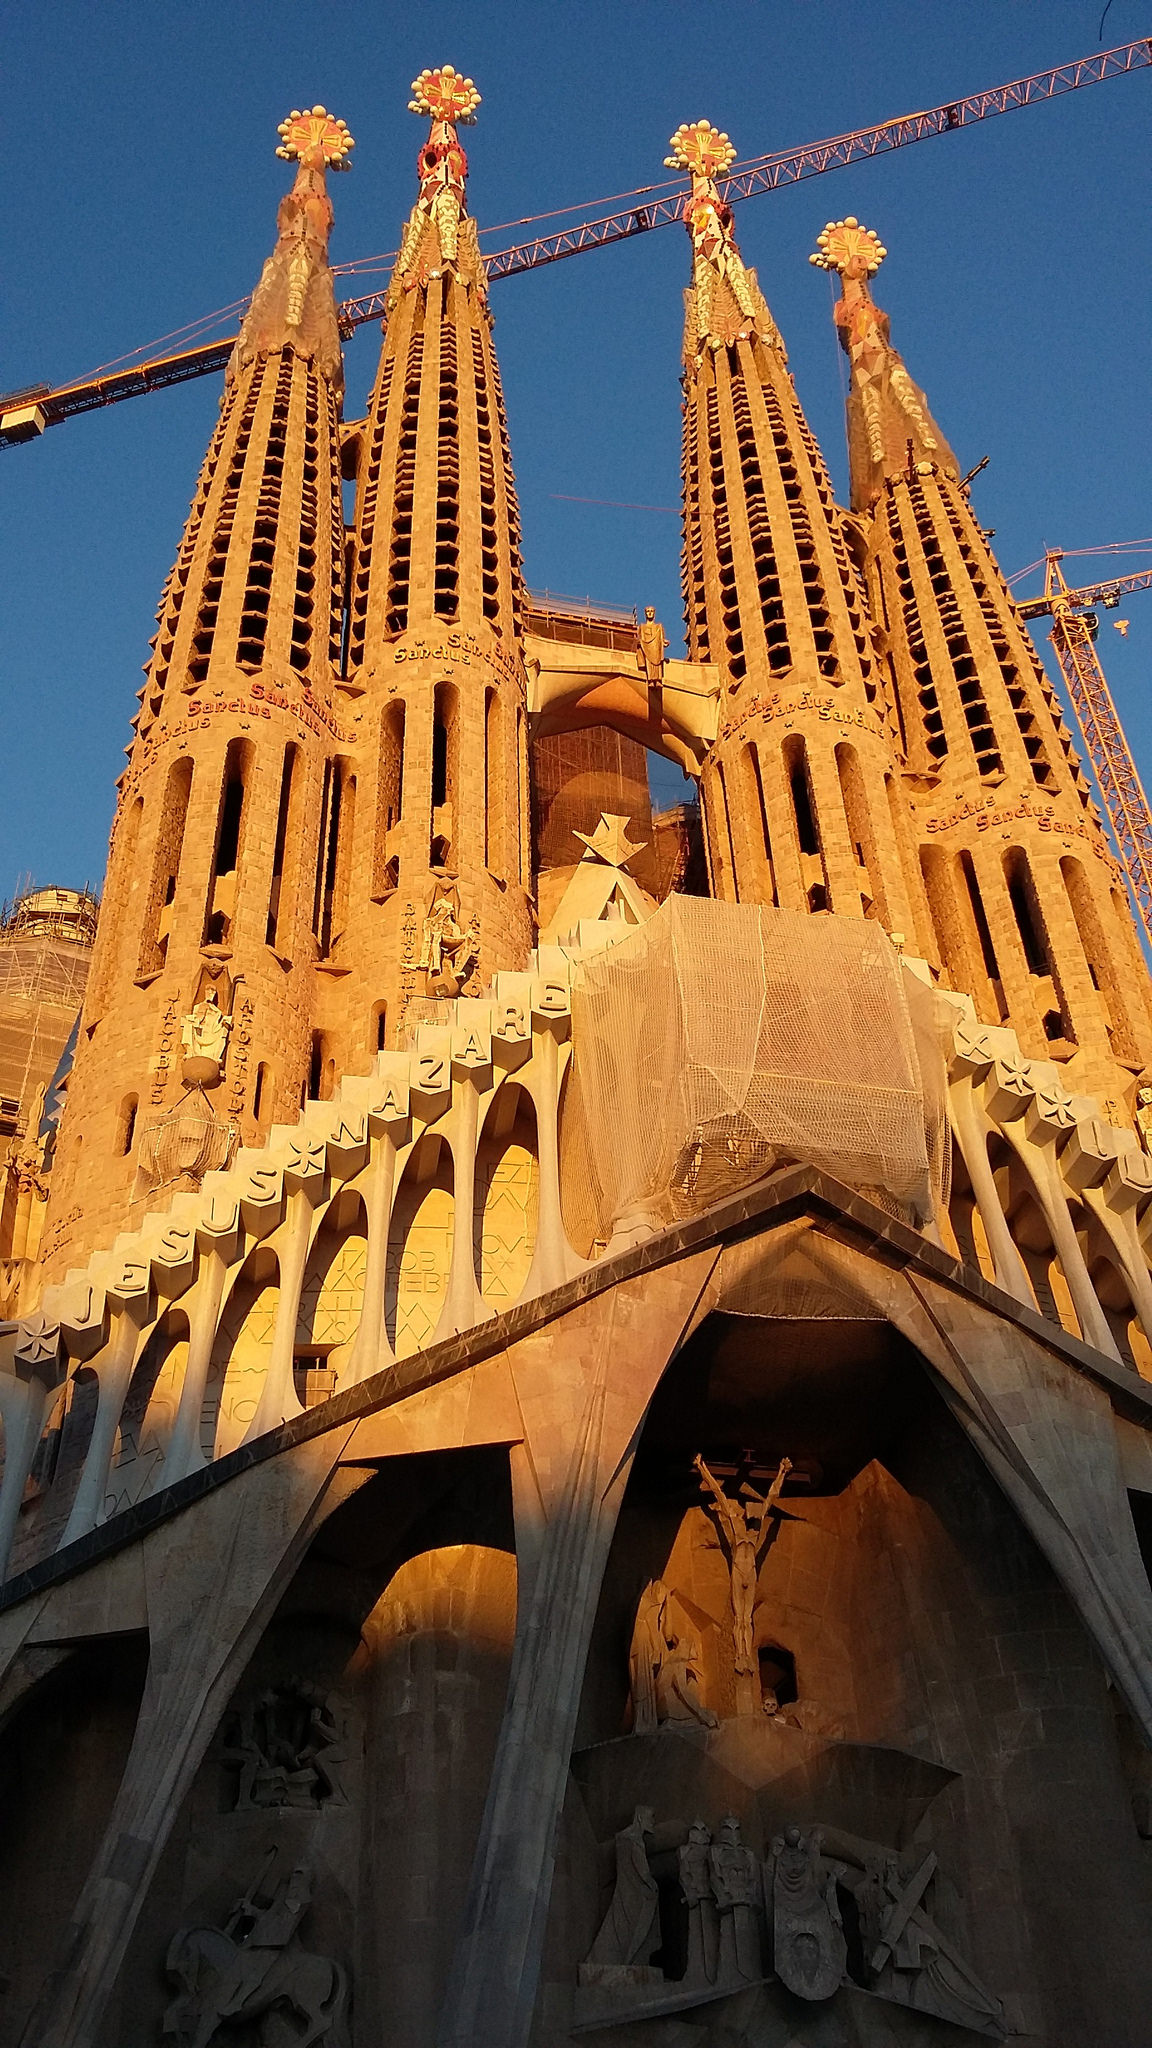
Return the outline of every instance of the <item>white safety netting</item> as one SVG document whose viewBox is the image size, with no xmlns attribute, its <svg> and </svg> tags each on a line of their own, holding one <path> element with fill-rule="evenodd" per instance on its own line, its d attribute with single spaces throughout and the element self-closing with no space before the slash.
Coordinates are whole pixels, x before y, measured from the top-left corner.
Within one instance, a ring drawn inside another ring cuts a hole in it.
<svg viewBox="0 0 1152 2048">
<path fill-rule="evenodd" d="M 577 963 L 573 991 L 573 1062 L 561 1122 L 565 1222 L 581 1251 L 696 1212 L 787 1163 L 810 1163 L 924 1227 L 946 1201 L 948 1157 L 945 1062 L 934 993 L 908 973 L 883 929 L 870 922 L 675 896 L 629 937 Z"/>
</svg>

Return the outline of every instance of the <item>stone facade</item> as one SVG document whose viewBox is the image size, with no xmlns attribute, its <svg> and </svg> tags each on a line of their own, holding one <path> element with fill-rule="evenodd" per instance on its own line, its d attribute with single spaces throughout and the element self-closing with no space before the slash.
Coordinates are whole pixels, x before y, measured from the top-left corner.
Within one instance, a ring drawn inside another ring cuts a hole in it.
<svg viewBox="0 0 1152 2048">
<path fill-rule="evenodd" d="M 852 220 L 824 230 L 851 365 L 852 508 L 839 508 L 719 188 L 733 145 L 703 121 L 676 131 L 694 260 L 685 339 L 685 580 L 690 658 L 670 661 L 660 623 L 527 596 L 491 324 L 458 133 L 479 97 L 448 65 L 415 81 L 413 108 L 430 120 L 367 420 L 343 425 L 324 182 L 352 141 L 323 107 L 293 114 L 280 133 L 298 176 L 230 367 L 221 416 L 161 617 L 117 814 L 99 940 L 56 1152 L 45 1254 L 23 1276 L 35 1305 L 0 1327 L 0 2033 L 21 2048 L 369 2048 L 564 2048 L 590 2034 L 620 2048 L 940 2048 L 983 2040 L 1135 2048 L 1152 1998 L 1152 1165 L 1144 1097 L 1149 980 L 1064 728 L 939 431 L 868 293 L 880 245 Z M 712 901 L 696 901 L 695 811 L 651 820 L 642 746 L 699 774 Z M 340 488 L 357 478 L 347 586 Z"/>
</svg>

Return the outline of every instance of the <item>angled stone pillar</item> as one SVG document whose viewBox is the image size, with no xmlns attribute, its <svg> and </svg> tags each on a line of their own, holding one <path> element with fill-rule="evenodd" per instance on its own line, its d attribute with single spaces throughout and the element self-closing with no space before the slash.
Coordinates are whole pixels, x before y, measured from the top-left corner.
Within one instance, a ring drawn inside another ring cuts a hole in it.
<svg viewBox="0 0 1152 2048">
<path fill-rule="evenodd" d="M 538 1982 L 556 1842 L 589 1640 L 617 1515 L 646 1409 L 667 1363 L 711 1304 L 709 1287 L 719 1256 L 715 1247 L 627 1281 L 581 1305 L 509 1350 L 508 1358 L 524 1425 L 524 1446 L 514 1466 L 518 1551 L 533 1565 L 520 1602 L 509 1689 L 462 1929 L 438 2034 L 439 2048 L 521 2048 L 528 2039 Z"/>
<path fill-rule="evenodd" d="M 144 1541 L 143 1572 L 150 1645 L 148 1677 L 135 1735 L 103 1841 L 76 1903 L 63 1947 L 21 2038 L 21 2048 L 93 2048 L 142 1903 L 181 1805 L 236 1682 L 319 1520 L 371 1473 L 335 1470 L 352 1424 L 253 1469 L 196 1504 L 196 1541 L 190 1541 L 187 1516 L 175 1516 Z"/>
</svg>

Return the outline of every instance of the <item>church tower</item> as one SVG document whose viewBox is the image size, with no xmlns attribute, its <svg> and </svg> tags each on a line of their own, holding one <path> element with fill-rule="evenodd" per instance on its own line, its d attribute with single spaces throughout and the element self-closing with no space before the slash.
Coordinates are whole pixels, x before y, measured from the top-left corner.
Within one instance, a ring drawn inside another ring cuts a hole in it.
<svg viewBox="0 0 1152 2048">
<path fill-rule="evenodd" d="M 889 321 L 872 299 L 869 283 L 886 253 L 875 234 L 851 217 L 827 225 L 813 261 L 841 277 L 836 324 L 852 370 L 848 414 L 852 507 L 868 527 L 868 584 L 900 720 L 904 773 L 924 890 L 918 925 L 922 943 L 956 988 L 972 993 L 985 1022 L 1012 1024 L 1027 1055 L 1065 1062 L 1068 1087 L 1096 1091 L 1115 1104 L 1152 1055 L 1146 976 L 1125 890 L 1056 698 L 969 500 L 956 458 L 889 338 Z"/>
<path fill-rule="evenodd" d="M 716 183 L 736 156 L 728 137 L 701 120 L 677 130 L 668 163 L 691 173 L 686 215 L 693 248 L 693 283 L 687 294 L 684 343 L 683 578 L 689 657 L 719 664 L 723 680 L 718 740 L 702 774 L 702 791 L 713 892 L 720 896 L 878 919 L 889 929 L 905 928 L 909 908 L 904 887 L 890 707 L 870 628 L 856 535 L 835 502 L 825 463 L 798 401 L 781 336 L 733 238 L 731 213 Z"/>
<path fill-rule="evenodd" d="M 343 529 L 340 465 L 341 352 L 327 248 L 332 215 L 324 174 L 346 167 L 352 139 L 343 123 L 316 106 L 282 123 L 279 155 L 297 164 L 295 183 L 279 208 L 279 238 L 254 295 L 228 367 L 219 418 L 158 614 L 159 625 L 119 795 L 100 923 L 53 1182 L 44 1251 L 50 1270 L 62 1268 L 146 1210 L 149 1194 L 189 1170 L 202 1173 L 298 1110 L 307 1081 L 314 974 L 329 910 L 324 839 L 335 801 L 329 759 L 341 731 L 332 696 L 343 602 Z"/>
<path fill-rule="evenodd" d="M 360 445 L 343 701 L 354 703 L 364 737 L 362 788 L 370 822 L 370 868 L 349 907 L 342 957 L 362 985 L 363 1004 L 378 1004 L 379 1043 L 397 1044 L 412 997 L 453 993 L 498 969 L 522 966 L 532 942 L 526 688 L 523 652 L 524 605 L 519 518 L 483 260 L 466 202 L 467 161 L 457 128 L 474 120 L 480 97 L 472 82 L 444 65 L 414 81 L 412 109 L 431 119 L 431 132 L 418 157 L 420 192 L 404 232 L 388 295 L 380 362 Z M 427 918 L 455 938 L 450 961 L 427 962 L 422 934 Z"/>
</svg>

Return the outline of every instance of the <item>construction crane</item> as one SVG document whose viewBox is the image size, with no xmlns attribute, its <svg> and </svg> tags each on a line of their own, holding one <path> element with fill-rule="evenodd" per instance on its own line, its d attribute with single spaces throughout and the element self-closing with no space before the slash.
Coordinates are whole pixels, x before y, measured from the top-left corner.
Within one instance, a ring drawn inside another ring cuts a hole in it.
<svg viewBox="0 0 1152 2048">
<path fill-rule="evenodd" d="M 1141 39 L 922 111 L 787 151 L 777 152 L 734 166 L 720 189 L 730 204 L 1054 97 L 1152 65 L 1152 38 Z M 37 439 L 45 428 L 94 409 L 224 369 L 236 338 L 231 335 L 172 354 L 108 370 L 61 386 L 38 384 L 0 397 L 0 448 Z M 487 275 L 492 282 L 683 220 L 685 199 L 682 191 L 650 186 L 626 195 L 613 212 L 600 214 L 486 256 Z M 385 291 L 343 301 L 337 310 L 344 335 L 385 312 Z M 344 273 L 391 265 L 392 257 L 340 266 Z M 558 219 L 574 210 L 568 207 L 543 218 Z"/>
<path fill-rule="evenodd" d="M 1045 558 L 1044 596 L 1019 602 L 1018 610 L 1024 620 L 1052 617 L 1050 637 L 1086 751 L 1091 762 L 1115 842 L 1148 943 L 1152 948 L 1152 814 L 1095 647 L 1098 621 L 1093 607 L 1117 608 L 1122 595 L 1152 587 L 1152 568 L 1077 588 L 1070 588 L 1061 566 L 1064 550 L 1048 549 Z"/>
</svg>

